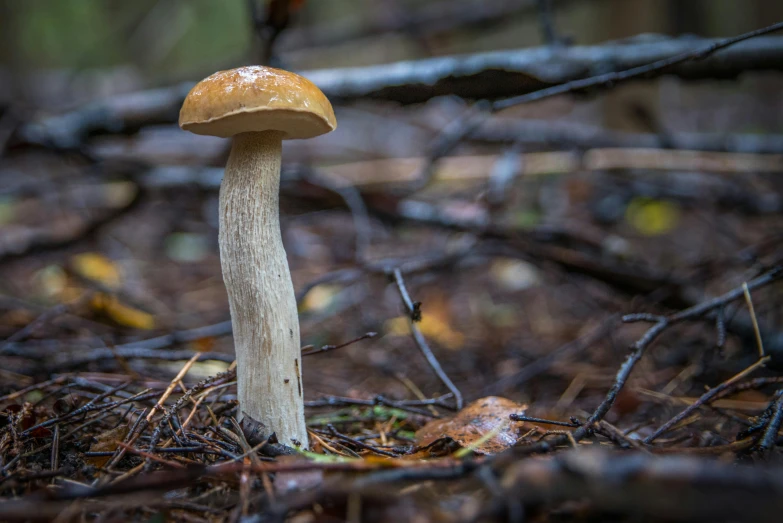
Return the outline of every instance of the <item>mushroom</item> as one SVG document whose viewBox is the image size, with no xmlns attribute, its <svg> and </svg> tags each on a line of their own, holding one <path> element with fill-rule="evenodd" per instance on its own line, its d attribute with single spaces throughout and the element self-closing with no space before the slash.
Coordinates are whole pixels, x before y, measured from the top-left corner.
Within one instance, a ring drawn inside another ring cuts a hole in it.
<svg viewBox="0 0 783 523">
<path fill-rule="evenodd" d="M 187 95 L 180 112 L 179 124 L 182 129 L 198 134 L 234 138 L 220 190 L 219 244 L 223 276 L 228 294 L 237 362 L 239 416 L 246 415 L 263 424 L 268 434 L 275 433 L 282 444 L 307 447 L 301 375 L 301 350 L 296 300 L 281 236 L 279 217 L 279 186 L 282 140 L 310 138 L 335 130 L 336 120 L 330 102 L 312 82 L 294 73 L 262 66 L 250 66 L 216 73 L 198 83 Z"/>
</svg>

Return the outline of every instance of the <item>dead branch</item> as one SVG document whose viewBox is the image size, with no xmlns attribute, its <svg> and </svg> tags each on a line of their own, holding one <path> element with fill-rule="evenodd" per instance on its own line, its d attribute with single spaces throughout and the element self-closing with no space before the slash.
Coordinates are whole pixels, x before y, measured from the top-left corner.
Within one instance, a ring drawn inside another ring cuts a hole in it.
<svg viewBox="0 0 783 523">
<path fill-rule="evenodd" d="M 708 43 L 704 42 L 698 48 L 691 50 L 685 50 L 667 57 L 660 57 L 638 65 L 631 65 L 579 80 L 575 79 L 563 82 L 558 85 L 532 93 L 519 95 L 493 103 L 492 110 L 499 111 L 510 107 L 580 90 L 612 87 L 622 82 L 664 74 L 677 74 L 672 72 L 685 64 L 704 67 L 709 59 L 719 52 L 733 49 L 735 53 L 738 47 L 752 39 L 758 44 L 758 37 L 783 29 L 782 22 L 733 37 L 722 39 Z M 719 55 L 722 61 L 728 58 L 729 53 Z M 753 70 L 751 66 L 743 71 Z M 686 74 L 685 78 L 694 78 Z M 779 66 L 773 69 L 779 70 Z"/>
<path fill-rule="evenodd" d="M 453 95 L 474 99 L 497 98 L 533 93 L 538 98 L 617 82 L 628 77 L 628 71 L 643 67 L 634 77 L 650 78 L 664 74 L 676 75 L 684 79 L 732 78 L 746 71 L 780 70 L 783 59 L 783 37 L 756 38 L 723 50 L 718 55 L 703 58 L 703 50 L 726 44 L 724 39 L 646 37 L 639 40 L 612 42 L 596 46 L 555 49 L 548 47 L 447 57 L 355 68 L 302 71 L 332 99 L 345 102 L 361 99 L 387 100 L 406 104 L 423 102 L 436 96 Z M 76 148 L 89 136 L 97 134 L 129 134 L 146 125 L 176 123 L 180 104 L 194 83 L 186 82 L 175 86 L 117 96 L 93 103 L 68 113 L 21 125 L 15 133 L 17 142 L 44 145 L 67 149 Z M 526 101 L 515 98 L 512 102 L 504 101 L 497 109 Z M 554 92 L 543 89 L 568 83 Z M 591 74 L 595 71 L 606 71 L 597 77 Z M 676 62 L 687 54 L 688 61 Z"/>
<path fill-rule="evenodd" d="M 704 49 L 723 44 L 724 40 L 689 38 L 672 39 L 657 37 L 611 43 L 596 46 L 555 49 L 548 47 L 429 59 L 366 67 L 313 71 L 305 73 L 331 98 L 339 100 L 371 99 L 395 101 L 406 104 L 423 102 L 436 96 L 454 95 L 472 99 L 490 99 L 536 92 L 548 87 L 585 79 L 586 85 L 569 85 L 563 92 L 599 86 L 591 72 L 605 70 L 606 82 L 625 79 L 628 70 L 643 67 L 635 76 L 653 77 L 669 73 L 685 79 L 730 78 L 742 72 L 757 70 L 779 70 L 783 51 L 783 39 L 775 37 L 759 38 L 725 50 L 715 57 L 693 62 Z M 683 62 L 674 62 L 687 54 L 694 56 Z M 503 107 L 512 105 L 511 101 L 502 102 Z M 661 64 L 651 69 L 650 64 Z"/>
<path fill-rule="evenodd" d="M 525 504 L 556 503 L 568 500 L 587 500 L 590 509 L 599 513 L 619 513 L 643 518 L 656 517 L 679 521 L 776 521 L 783 506 L 783 470 L 779 468 L 761 468 L 680 456 L 657 457 L 641 453 L 615 453 L 598 450 L 581 449 L 547 459 L 523 460 L 511 466 L 501 479 L 504 495 L 521 499 Z"/>
<path fill-rule="evenodd" d="M 647 60 L 636 64 L 617 68 L 613 67 L 598 74 L 590 73 L 577 78 L 552 82 L 554 85 L 540 87 L 527 92 L 492 102 L 483 99 L 460 117 L 444 127 L 431 146 L 428 160 L 408 189 L 411 192 L 416 192 L 427 186 L 432 178 L 434 165 L 442 158 L 448 155 L 469 135 L 486 121 L 490 115 L 509 108 L 561 95 L 588 91 L 593 92 L 602 89 L 611 89 L 620 83 L 670 74 L 682 67 L 702 67 L 707 63 L 716 60 L 716 52 L 719 59 L 726 57 L 724 53 L 737 52 L 738 47 L 757 44 L 762 39 L 758 37 L 783 29 L 783 22 L 732 37 L 703 43 L 694 49 L 655 58 L 646 55 Z"/>
<path fill-rule="evenodd" d="M 711 152 L 732 152 L 758 154 L 771 153 L 783 154 L 783 135 L 767 134 L 699 133 L 668 133 L 665 139 L 658 134 L 623 132 L 580 123 L 525 119 L 495 118 L 469 134 L 468 140 L 496 143 L 515 143 L 536 147 L 570 147 L 582 149 L 611 148 L 661 149 L 665 148 Z"/>
<path fill-rule="evenodd" d="M 783 267 L 777 267 L 755 279 L 718 297 L 704 301 L 694 306 L 669 316 L 659 316 L 647 314 L 635 314 L 623 316 L 623 321 L 627 323 L 634 322 L 647 322 L 655 324 L 632 346 L 630 353 L 617 376 L 615 383 L 606 398 L 589 419 L 585 427 L 578 429 L 575 434 L 588 433 L 590 425 L 602 419 L 612 406 L 617 396 L 635 365 L 640 359 L 646 348 L 654 342 L 660 334 L 673 325 L 701 317 L 717 309 L 723 308 L 730 303 L 744 297 L 745 288 L 751 290 L 768 285 L 783 276 Z M 657 433 L 649 437 L 645 442 L 650 444 Z"/>
<path fill-rule="evenodd" d="M 673 151 L 657 149 L 639 149 L 599 148 L 589 150 L 581 154 L 574 152 L 547 152 L 520 154 L 513 164 L 514 176 L 531 178 L 582 171 L 626 170 L 677 171 L 744 174 L 753 173 L 775 173 L 783 171 L 783 155 L 769 155 L 692 151 Z M 370 189 L 375 186 L 410 183 L 425 166 L 427 158 L 419 157 L 362 161 L 328 167 L 322 171 L 337 183 Z M 445 158 L 434 168 L 431 180 L 446 182 L 466 182 L 487 180 L 494 164 L 500 159 L 500 155 L 476 155 L 472 156 L 457 156 Z"/>
</svg>

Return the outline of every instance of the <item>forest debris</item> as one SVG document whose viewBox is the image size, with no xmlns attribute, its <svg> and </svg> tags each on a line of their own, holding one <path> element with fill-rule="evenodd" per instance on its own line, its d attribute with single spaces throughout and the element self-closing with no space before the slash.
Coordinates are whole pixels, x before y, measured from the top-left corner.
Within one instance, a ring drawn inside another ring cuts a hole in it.
<svg viewBox="0 0 783 523">
<path fill-rule="evenodd" d="M 593 514 L 621 514 L 631 516 L 621 520 L 688 521 L 778 521 L 783 504 L 783 469 L 771 466 L 764 468 L 682 456 L 659 457 L 635 452 L 609 452 L 594 445 L 547 458 L 521 460 L 512 464 L 500 481 L 503 497 L 520 499 L 525 503 L 559 503 L 569 500 L 586 500 L 585 510 Z"/>
<path fill-rule="evenodd" d="M 152 315 L 138 308 L 124 303 L 113 293 L 122 289 L 123 281 L 122 271 L 116 263 L 101 253 L 93 252 L 86 252 L 71 256 L 70 265 L 74 273 L 79 277 L 98 285 L 100 290 L 106 292 L 96 292 L 89 301 L 90 308 L 94 311 L 104 315 L 118 325 L 141 330 L 152 330 L 155 326 L 155 320 Z M 65 288 L 59 298 L 65 299 L 80 295 L 84 292 L 75 281 L 73 286 Z"/>
<path fill-rule="evenodd" d="M 122 279 L 121 272 L 117 265 L 102 253 L 88 252 L 75 255 L 71 257 L 71 264 L 75 272 L 82 277 L 102 284 L 109 289 L 116 290 L 121 286 Z"/>
<path fill-rule="evenodd" d="M 636 197 L 628 205 L 625 212 L 626 221 L 637 231 L 645 236 L 655 236 L 669 233 L 677 227 L 679 220 L 679 208 L 675 203 L 667 201 L 641 197 Z"/>
<path fill-rule="evenodd" d="M 743 175 L 749 172 L 777 173 L 783 168 L 783 154 L 755 154 L 700 151 L 674 151 L 652 148 L 597 148 L 586 151 L 582 156 L 572 151 L 534 152 L 520 155 L 515 177 L 537 177 L 583 171 L 628 170 L 680 171 L 734 174 Z M 353 185 L 369 191 L 378 186 L 410 182 L 427 163 L 427 157 L 411 157 L 374 160 L 365 160 L 331 166 L 322 173 L 339 185 Z M 437 163 L 433 177 L 434 181 L 453 183 L 483 181 L 488 178 L 493 166 L 499 159 L 499 155 L 464 155 L 444 158 Z"/>
<path fill-rule="evenodd" d="M 464 345 L 465 337 L 462 333 L 451 328 L 448 318 L 444 315 L 432 310 L 428 307 L 426 315 L 422 315 L 422 320 L 419 324 L 419 328 L 424 335 L 435 340 L 441 345 L 449 349 L 458 350 Z M 410 336 L 410 328 L 408 322 L 408 318 L 400 316 L 390 319 L 385 323 L 384 328 L 388 335 L 397 336 Z"/>
<path fill-rule="evenodd" d="M 509 415 L 523 413 L 527 407 L 502 397 L 491 396 L 474 401 L 451 418 L 433 420 L 417 431 L 415 437 L 420 446 L 430 446 L 441 440 L 450 439 L 462 446 L 471 448 L 475 453 L 489 455 L 498 453 L 518 443 L 523 423 L 519 422 L 514 422 L 509 419 Z M 493 436 L 487 437 L 488 433 Z"/>
<path fill-rule="evenodd" d="M 110 295 L 102 293 L 98 293 L 93 296 L 90 305 L 95 311 L 104 313 L 106 316 L 119 325 L 135 329 L 146 330 L 152 330 L 155 326 L 155 320 L 153 316 L 148 313 L 124 304 L 114 295 Z"/>
<path fill-rule="evenodd" d="M 97 441 L 90 446 L 89 452 L 113 452 L 117 450 L 119 446 L 119 442 L 123 441 L 129 431 L 127 424 L 122 425 L 99 434 L 95 438 Z M 85 457 L 85 462 L 100 468 L 107 463 L 112 456 L 99 456 L 97 457 Z"/>
<path fill-rule="evenodd" d="M 317 470 L 283 471 L 277 472 L 275 476 L 274 488 L 277 495 L 284 495 L 294 491 L 311 489 L 320 486 L 323 481 L 324 475 L 324 471 L 315 469 Z M 298 456 L 281 456 L 276 459 L 276 463 L 293 463 L 302 459 Z"/>
<path fill-rule="evenodd" d="M 449 309 L 447 297 L 439 293 L 429 295 L 423 300 L 427 308 L 427 314 L 421 314 L 421 309 L 416 309 L 421 318 L 417 323 L 422 334 L 433 339 L 445 348 L 453 350 L 460 350 L 465 344 L 465 335 L 452 327 L 453 323 Z M 408 318 L 403 316 L 398 317 L 387 320 L 383 327 L 387 335 L 398 336 L 410 336 L 411 330 L 408 324 Z"/>
</svg>

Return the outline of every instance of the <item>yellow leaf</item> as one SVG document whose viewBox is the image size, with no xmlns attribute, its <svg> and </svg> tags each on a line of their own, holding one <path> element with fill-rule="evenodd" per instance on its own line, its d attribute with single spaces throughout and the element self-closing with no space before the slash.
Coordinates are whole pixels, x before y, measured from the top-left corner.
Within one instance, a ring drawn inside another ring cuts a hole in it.
<svg viewBox="0 0 783 523">
<path fill-rule="evenodd" d="M 464 335 L 458 331 L 452 330 L 448 323 L 437 316 L 425 312 L 422 316 L 422 321 L 417 324 L 419 328 L 424 336 L 431 338 L 444 347 L 455 350 L 461 348 L 464 344 Z M 410 335 L 410 329 L 407 317 L 398 317 L 388 320 L 385 324 L 385 330 L 388 334 L 398 336 L 406 336 Z"/>
<path fill-rule="evenodd" d="M 308 311 L 315 312 L 323 311 L 332 304 L 336 295 L 341 291 L 343 287 L 336 285 L 322 284 L 314 287 L 307 293 L 300 308 L 302 312 Z"/>
<path fill-rule="evenodd" d="M 121 272 L 115 263 L 100 253 L 89 252 L 76 255 L 71 258 L 71 264 L 75 272 L 84 278 L 98 282 L 111 289 L 116 289 L 120 287 L 121 283 Z"/>
<path fill-rule="evenodd" d="M 640 233 L 647 236 L 654 236 L 668 233 L 676 227 L 679 219 L 679 208 L 674 203 L 646 198 L 636 198 L 631 201 L 626 209 L 625 215 L 626 221 Z"/>
<path fill-rule="evenodd" d="M 150 314 L 126 305 L 122 304 L 117 297 L 98 292 L 92 299 L 91 304 L 94 310 L 101 312 L 118 324 L 127 327 L 143 330 L 149 330 L 155 328 L 155 322 L 154 317 Z"/>
</svg>

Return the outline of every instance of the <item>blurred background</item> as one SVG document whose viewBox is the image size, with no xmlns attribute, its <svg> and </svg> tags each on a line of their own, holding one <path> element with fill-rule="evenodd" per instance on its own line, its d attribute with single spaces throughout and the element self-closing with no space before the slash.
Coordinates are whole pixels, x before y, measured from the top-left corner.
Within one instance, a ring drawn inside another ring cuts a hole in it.
<svg viewBox="0 0 783 523">
<path fill-rule="evenodd" d="M 221 371 L 232 360 L 228 307 L 217 251 L 217 193 L 230 142 L 182 132 L 175 124 L 180 102 L 192 83 L 218 70 L 263 62 L 303 73 L 320 85 L 335 104 L 339 130 L 317 139 L 285 143 L 282 194 L 282 231 L 300 303 L 303 345 L 339 344 L 373 330 L 380 336 L 305 361 L 305 395 L 428 397 L 447 392 L 415 348 L 398 292 L 385 273 L 400 267 L 413 299 L 423 302 L 421 330 L 446 371 L 468 400 L 494 393 L 532 403 L 540 415 L 576 415 L 603 396 L 639 327 L 601 327 L 620 312 L 677 310 L 735 286 L 780 260 L 783 155 L 783 36 L 765 36 L 738 46 L 736 52 L 608 89 L 583 90 L 493 113 L 436 161 L 443 135 L 476 111 L 476 100 L 494 100 L 699 49 L 717 39 L 783 21 L 783 3 L 772 0 L 481 0 L 223 0 L 0 0 L 0 339 L 0 382 L 16 386 L 59 373 L 79 372 L 99 381 L 123 371 L 166 383 L 195 349 L 207 352 L 188 377 L 195 379 Z M 715 351 L 715 333 L 699 324 L 682 327 L 646 360 L 614 415 L 647 415 L 636 407 L 671 408 L 661 395 L 692 395 L 754 361 L 756 344 L 746 316 L 737 313 L 726 346 Z M 779 294 L 760 291 L 759 319 L 772 349 L 781 315 Z M 767 404 L 751 391 L 746 399 L 752 411 Z M 472 58 L 424 62 L 455 55 Z"/>
</svg>

